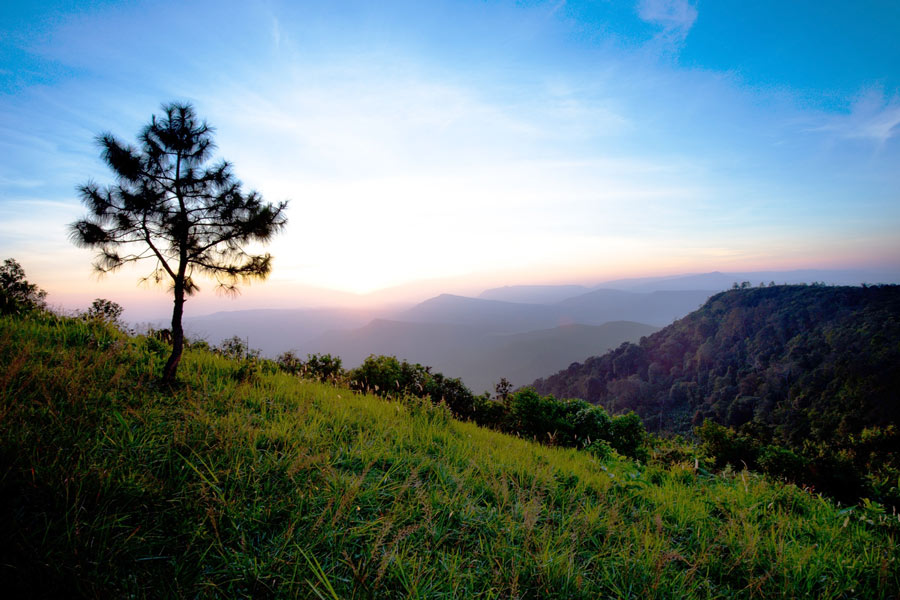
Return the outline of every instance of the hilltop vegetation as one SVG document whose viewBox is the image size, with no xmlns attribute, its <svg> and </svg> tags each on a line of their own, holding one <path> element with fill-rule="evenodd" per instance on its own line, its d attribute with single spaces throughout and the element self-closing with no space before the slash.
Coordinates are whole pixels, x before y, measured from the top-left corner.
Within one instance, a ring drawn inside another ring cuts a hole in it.
<svg viewBox="0 0 900 600">
<path fill-rule="evenodd" d="M 129 337 L 98 320 L 61 318 L 39 313 L 25 318 L 0 317 L 0 415 L 0 504 L 6 517 L 0 529 L 0 583 L 14 597 L 303 597 L 742 598 L 758 597 L 891 598 L 900 592 L 896 517 L 865 508 L 842 508 L 814 494 L 743 471 L 709 475 L 701 459 L 674 447 L 643 464 L 610 453 L 602 459 L 588 452 L 549 447 L 452 419 L 444 406 L 409 397 L 389 400 L 299 378 L 258 359 L 232 360 L 197 347 L 185 350 L 181 384 L 172 388 L 156 384 L 169 351 L 156 337 Z"/>
<path fill-rule="evenodd" d="M 538 391 L 564 397 L 578 397 L 604 406 L 613 413 L 636 410 L 650 429 L 688 435 L 695 427 L 720 463 L 744 464 L 811 485 L 850 501 L 864 496 L 900 506 L 900 460 L 898 456 L 900 417 L 900 286 L 832 287 L 812 285 L 737 289 L 714 296 L 699 310 L 635 344 L 630 343 L 534 383 Z"/>
</svg>

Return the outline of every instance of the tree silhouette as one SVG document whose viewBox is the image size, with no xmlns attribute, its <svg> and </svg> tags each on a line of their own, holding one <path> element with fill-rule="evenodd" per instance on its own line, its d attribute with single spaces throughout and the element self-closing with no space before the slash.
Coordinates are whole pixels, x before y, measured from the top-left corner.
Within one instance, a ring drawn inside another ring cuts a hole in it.
<svg viewBox="0 0 900 600">
<path fill-rule="evenodd" d="M 15 259 L 7 258 L 0 267 L 0 315 L 21 313 L 44 308 L 47 292 L 26 280 L 24 270 Z"/>
<path fill-rule="evenodd" d="M 237 293 L 237 284 L 265 278 L 271 270 L 271 254 L 251 254 L 244 248 L 252 242 L 266 242 L 285 225 L 286 202 L 268 204 L 254 191 L 244 194 L 227 161 L 208 164 L 214 146 L 211 126 L 197 118 L 191 104 L 163 104 L 164 115 L 158 119 L 155 114 L 139 136 L 140 148 L 125 145 L 108 132 L 97 137 L 103 158 L 116 177 L 116 183 L 102 188 L 92 181 L 78 188 L 81 200 L 89 210 L 89 216 L 71 224 L 71 239 L 77 245 L 98 250 L 95 268 L 100 273 L 112 272 L 129 263 L 149 259 L 157 264 L 142 281 L 168 282 L 174 297 L 172 320 L 172 352 L 163 371 L 163 382 L 174 382 L 184 345 L 182 320 L 185 298 L 199 291 L 194 275 L 209 276 L 226 293 Z"/>
<path fill-rule="evenodd" d="M 84 318 L 90 320 L 101 321 L 118 326 L 122 325 L 120 319 L 124 309 L 116 302 L 101 298 L 96 298 L 84 314 Z"/>
</svg>

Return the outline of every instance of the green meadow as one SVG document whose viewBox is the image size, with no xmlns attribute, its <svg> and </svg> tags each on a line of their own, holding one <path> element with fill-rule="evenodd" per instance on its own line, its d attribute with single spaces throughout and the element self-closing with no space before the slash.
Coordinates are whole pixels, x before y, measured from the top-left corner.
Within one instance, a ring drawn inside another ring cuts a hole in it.
<svg viewBox="0 0 900 600">
<path fill-rule="evenodd" d="M 169 349 L 155 338 L 128 335 L 101 323 L 39 314 L 0 320 L 0 583 L 11 597 L 514 598 L 896 598 L 900 592 L 900 520 L 877 505 L 845 507 L 811 492 L 746 471 L 707 472 L 688 450 L 654 452 L 645 465 L 617 455 L 602 459 L 583 451 L 550 447 L 452 419 L 446 407 L 420 399 L 390 401 L 286 374 L 265 361 L 232 361 L 203 349 L 187 349 L 175 388 L 157 384 Z"/>
</svg>

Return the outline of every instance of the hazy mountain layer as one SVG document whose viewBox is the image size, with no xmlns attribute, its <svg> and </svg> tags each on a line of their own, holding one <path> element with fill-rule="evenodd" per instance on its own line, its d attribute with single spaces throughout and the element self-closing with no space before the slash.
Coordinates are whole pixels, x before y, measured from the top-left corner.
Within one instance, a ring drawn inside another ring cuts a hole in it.
<svg viewBox="0 0 900 600">
<path fill-rule="evenodd" d="M 900 273 L 893 271 L 842 270 L 826 270 L 806 269 L 787 271 L 722 272 L 717 271 L 706 273 L 678 275 L 679 276 L 624 279 L 606 282 L 597 287 L 618 289 L 637 292 L 688 290 L 700 289 L 714 291 L 722 291 L 730 289 L 735 283 L 749 282 L 755 286 L 760 284 L 773 282 L 777 285 L 820 282 L 830 285 L 858 285 L 862 283 L 874 284 L 879 283 L 900 283 Z"/>
<path fill-rule="evenodd" d="M 657 326 L 665 325 L 700 305 L 710 293 L 702 291 L 683 291 L 652 293 L 635 293 L 612 290 L 596 290 L 553 304 L 531 304 L 499 301 L 443 294 L 402 311 L 382 312 L 345 309 L 261 310 L 225 312 L 185 320 L 188 336 L 205 339 L 214 344 L 236 335 L 247 341 L 250 347 L 262 350 L 264 355 L 273 357 L 290 349 L 300 354 L 328 352 L 340 354 L 347 364 L 355 364 L 373 352 L 395 354 L 425 364 L 465 365 L 474 350 L 468 343 L 486 336 L 522 333 L 560 328 L 559 338 L 578 336 L 563 326 L 578 324 L 598 326 L 614 321 L 629 321 Z M 571 349 L 549 369 L 547 360 L 538 361 L 544 370 L 535 372 L 531 365 L 522 369 L 510 363 L 506 368 L 506 377 L 515 372 L 526 382 L 607 348 L 604 344 L 589 346 L 565 342 Z M 645 328 L 634 334 L 628 334 L 620 340 L 635 340 L 651 331 Z M 403 327 L 400 322 L 434 327 Z M 448 370 L 447 375 L 460 376 L 464 373 Z M 465 367 L 465 374 L 482 370 Z M 534 353 L 546 354 L 546 350 L 535 347 Z M 471 385 L 486 381 L 480 375 Z M 374 319 L 383 319 L 392 323 L 370 322 Z M 573 354 L 576 348 L 585 350 L 584 354 Z"/>
<path fill-rule="evenodd" d="M 407 309 L 392 308 L 365 309 L 345 308 L 248 310 L 216 313 L 184 320 L 190 336 L 206 339 L 215 344 L 226 338 L 237 335 L 249 341 L 250 346 L 261 349 L 265 355 L 274 356 L 288 349 L 303 353 L 321 351 L 310 342 L 327 331 L 357 329 L 376 318 L 423 323 L 447 323 L 477 327 L 484 333 L 511 334 L 552 328 L 575 323 L 594 325 L 620 320 L 663 326 L 699 307 L 711 293 L 730 288 L 736 282 L 750 281 L 755 285 L 761 282 L 792 283 L 820 281 L 831 283 L 897 282 L 897 274 L 853 270 L 841 271 L 806 270 L 800 271 L 732 273 L 719 272 L 610 281 L 592 289 L 579 285 L 531 285 L 509 286 L 485 290 L 478 298 L 449 295 L 440 295 Z"/>
<path fill-rule="evenodd" d="M 680 291 L 703 290 L 711 292 L 726 291 L 736 283 L 750 282 L 754 287 L 760 283 L 795 284 L 821 282 L 831 285 L 847 285 L 900 283 L 900 272 L 887 270 L 880 271 L 862 270 L 825 270 L 808 269 L 787 271 L 715 272 L 655 277 L 629 278 L 606 281 L 596 286 L 566 285 L 514 285 L 488 289 L 480 294 L 478 298 L 514 302 L 547 304 L 558 302 L 599 289 L 610 289 L 646 293 L 660 291 Z"/>
<path fill-rule="evenodd" d="M 440 323 L 461 325 L 479 328 L 484 333 L 512 333 L 552 327 L 562 324 L 559 311 L 553 305 L 515 303 L 445 294 L 427 300 L 397 315 L 398 320 L 421 323 Z"/>
<path fill-rule="evenodd" d="M 357 366 L 369 354 L 391 355 L 430 366 L 446 375 L 459 378 L 476 393 L 492 389 L 502 376 L 520 385 L 545 373 L 553 372 L 587 356 L 613 348 L 627 341 L 635 341 L 659 329 L 652 326 L 630 322 L 612 322 L 597 326 L 583 325 L 570 325 L 518 334 L 489 334 L 477 327 L 435 323 L 416 323 L 376 320 L 363 327 L 352 331 L 331 332 L 310 343 L 317 351 L 340 355 L 346 367 Z"/>
<path fill-rule="evenodd" d="M 479 294 L 478 298 L 483 299 L 510 302 L 546 304 L 551 304 L 589 292 L 590 288 L 579 285 L 516 285 L 489 289 Z"/>
<path fill-rule="evenodd" d="M 329 330 L 358 328 L 379 315 L 375 311 L 336 309 L 281 309 L 220 312 L 205 316 L 185 319 L 185 329 L 189 337 L 202 338 L 215 345 L 225 339 L 236 335 L 248 341 L 250 347 L 260 349 L 270 357 L 291 349 L 306 352 L 312 352 L 309 341 Z"/>
<path fill-rule="evenodd" d="M 632 321 L 663 326 L 699 307 L 711 293 L 703 290 L 638 293 L 616 290 L 596 290 L 552 304 L 531 304 L 472 298 L 445 294 L 428 300 L 398 315 L 399 321 L 449 323 L 480 328 L 487 333 L 515 333 L 575 323 L 593 325 L 619 320 Z"/>
</svg>

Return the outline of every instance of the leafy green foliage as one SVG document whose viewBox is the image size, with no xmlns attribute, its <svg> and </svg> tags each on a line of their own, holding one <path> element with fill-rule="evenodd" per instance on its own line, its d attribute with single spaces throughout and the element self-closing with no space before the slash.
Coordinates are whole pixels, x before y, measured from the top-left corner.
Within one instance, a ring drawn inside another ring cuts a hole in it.
<svg viewBox="0 0 900 600">
<path fill-rule="evenodd" d="M 303 377 L 314 379 L 321 382 L 344 383 L 347 375 L 343 368 L 341 358 L 328 354 L 308 354 L 306 360 L 301 360 L 293 351 L 288 351 L 281 354 L 276 360 L 277 365 L 282 371 Z"/>
<path fill-rule="evenodd" d="M 510 418 L 509 431 L 540 441 L 548 441 L 554 445 L 569 447 L 592 447 L 594 452 L 606 453 L 605 447 L 613 449 L 625 456 L 647 460 L 646 444 L 648 440 L 646 431 L 640 418 L 633 412 L 611 418 L 602 407 L 592 405 L 578 399 L 558 400 L 551 395 L 541 396 L 532 388 L 525 388 L 513 394 L 510 400 Z"/>
<path fill-rule="evenodd" d="M 351 387 L 356 390 L 370 392 L 389 398 L 398 398 L 409 395 L 422 396 L 430 369 L 419 364 L 398 360 L 395 356 L 369 355 L 360 366 L 352 370 L 349 375 Z"/>
<path fill-rule="evenodd" d="M 853 436 L 836 446 L 810 442 L 797 451 L 772 442 L 772 433 L 758 427 L 744 426 L 737 430 L 707 420 L 696 431 L 704 452 L 715 460 L 715 467 L 742 466 L 766 473 L 774 477 L 805 485 L 846 502 L 854 503 L 866 498 L 895 507 L 900 506 L 900 466 L 897 455 L 900 440 L 894 427 L 865 429 L 860 436 Z"/>
<path fill-rule="evenodd" d="M 312 377 L 322 382 L 337 382 L 343 380 L 344 372 L 340 357 L 333 356 L 329 354 L 309 354 L 304 364 L 304 373 L 308 376 Z"/>
<path fill-rule="evenodd" d="M 664 450 L 668 461 L 639 464 L 611 453 L 601 461 L 590 453 L 541 445 L 449 418 L 439 405 L 399 402 L 305 380 L 274 370 L 245 381 L 234 376 L 244 365 L 216 354 L 187 348 L 182 387 L 158 387 L 155 378 L 166 357 L 151 350 L 153 337 L 129 337 L 104 323 L 40 315 L 0 321 L 0 392 L 0 508 L 7 517 L 0 526 L 0 579 L 9 597 L 118 597 L 405 598 L 409 597 L 522 598 L 893 598 L 900 592 L 896 517 L 873 500 L 858 507 L 838 507 L 828 500 L 746 471 L 708 475 L 674 444 Z M 887 443 L 882 432 L 872 432 L 864 443 Z"/>
</svg>

